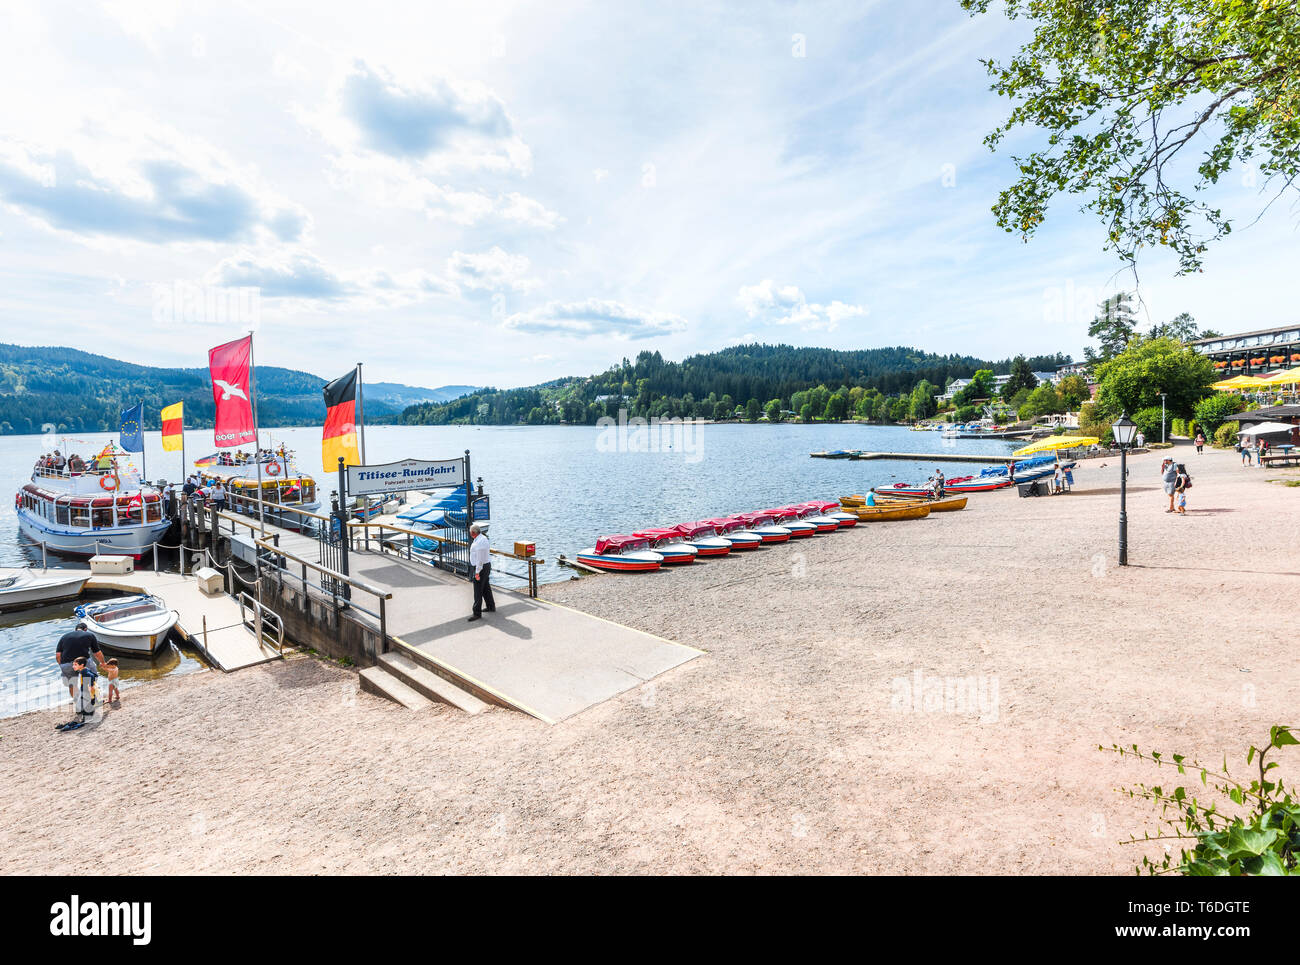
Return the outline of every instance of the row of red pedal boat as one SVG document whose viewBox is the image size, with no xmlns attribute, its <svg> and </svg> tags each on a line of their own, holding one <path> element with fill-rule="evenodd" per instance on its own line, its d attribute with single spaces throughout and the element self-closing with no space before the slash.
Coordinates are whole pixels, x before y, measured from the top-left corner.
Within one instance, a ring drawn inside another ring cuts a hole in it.
<svg viewBox="0 0 1300 965">
<path fill-rule="evenodd" d="M 789 506 L 679 524 L 671 527 L 640 530 L 627 535 L 615 534 L 599 538 L 594 546 L 577 553 L 577 562 L 589 567 L 616 572 L 633 572 L 657 570 L 664 566 L 689 564 L 700 558 L 724 556 L 732 552 L 756 549 L 762 546 L 837 531 L 857 524 L 858 516 L 842 512 L 838 502 L 811 501 Z"/>
</svg>

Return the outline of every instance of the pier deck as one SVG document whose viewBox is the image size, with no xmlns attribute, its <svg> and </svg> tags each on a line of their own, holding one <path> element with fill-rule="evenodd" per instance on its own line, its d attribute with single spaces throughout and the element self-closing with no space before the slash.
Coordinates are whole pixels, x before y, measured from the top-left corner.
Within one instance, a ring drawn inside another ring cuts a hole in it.
<svg viewBox="0 0 1300 965">
<path fill-rule="evenodd" d="M 851 458 L 858 460 L 896 460 L 926 462 L 955 462 L 1005 464 L 1013 459 L 1009 453 L 1005 455 L 971 454 L 965 453 L 914 453 L 892 452 L 874 452 L 860 451 Z"/>
<path fill-rule="evenodd" d="M 236 599 L 223 593 L 210 597 L 201 592 L 194 578 L 182 576 L 178 573 L 142 570 L 128 574 L 91 577 L 86 584 L 87 590 L 156 594 L 178 613 L 177 631 L 218 669 L 227 672 L 277 659 L 279 652 L 259 642 L 241 619 L 240 607 Z"/>
<path fill-rule="evenodd" d="M 494 584 L 497 611 L 471 623 L 472 587 L 468 580 L 426 564 L 379 551 L 379 540 L 372 540 L 370 551 L 354 548 L 349 555 L 350 576 L 393 594 L 387 602 L 387 631 L 400 648 L 414 649 L 438 674 L 484 700 L 518 710 L 548 723 L 555 724 L 642 684 L 701 655 L 702 651 Z M 268 534 L 278 534 L 280 548 L 314 562 L 317 540 L 267 525 Z M 319 574 L 309 573 L 309 578 L 319 585 Z"/>
</svg>

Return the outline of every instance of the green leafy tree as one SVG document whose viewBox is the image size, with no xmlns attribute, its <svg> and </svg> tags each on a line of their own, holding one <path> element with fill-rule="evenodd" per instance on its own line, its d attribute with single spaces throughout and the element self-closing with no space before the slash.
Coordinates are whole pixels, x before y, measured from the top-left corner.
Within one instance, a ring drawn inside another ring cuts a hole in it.
<svg viewBox="0 0 1300 965">
<path fill-rule="evenodd" d="M 937 409 L 935 397 L 938 392 L 938 387 L 923 379 L 913 389 L 909 398 L 909 415 L 914 420 L 927 419 L 936 413 Z"/>
<path fill-rule="evenodd" d="M 799 417 L 802 422 L 807 423 L 813 421 L 813 408 L 811 403 L 806 403 L 799 409 Z"/>
<path fill-rule="evenodd" d="M 782 403 L 782 399 L 772 399 L 767 404 L 765 408 L 765 414 L 769 423 L 778 423 L 781 421 Z"/>
<path fill-rule="evenodd" d="M 1080 375 L 1070 375 L 1062 378 L 1058 384 L 1057 389 L 1065 406 L 1065 411 L 1074 411 L 1085 401 L 1091 399 L 1086 380 Z"/>
<path fill-rule="evenodd" d="M 1149 338 L 1167 337 L 1182 342 L 1190 342 L 1201 338 L 1194 318 L 1188 312 L 1182 312 L 1168 322 L 1158 324 L 1152 327 L 1148 334 Z"/>
<path fill-rule="evenodd" d="M 1097 368 L 1099 387 L 1096 402 L 1107 417 L 1116 417 L 1122 412 L 1133 413 L 1140 409 L 1161 404 L 1160 393 L 1167 393 L 1167 411 L 1171 414 L 1185 417 L 1191 414 L 1195 405 L 1211 391 L 1208 387 L 1216 379 L 1211 361 L 1193 349 L 1171 339 L 1148 339 L 1136 336 L 1126 350 Z"/>
<path fill-rule="evenodd" d="M 1235 162 L 1255 165 L 1270 198 L 1293 190 L 1300 167 L 1300 10 L 1295 2 L 1260 0 L 1004 0 L 996 6 L 1013 20 L 1026 20 L 1032 35 L 1008 62 L 984 61 L 995 92 L 1013 101 L 1009 117 L 986 137 L 985 143 L 995 151 L 1006 136 L 1021 127 L 1048 132 L 1043 147 L 1015 159 L 1019 178 L 1000 194 L 993 209 L 999 226 L 1028 240 L 1045 221 L 1049 204 L 1060 194 L 1083 196 L 1082 207 L 1102 220 L 1107 247 L 1132 264 L 1143 247 L 1168 246 L 1176 255 L 1181 273 L 1199 270 L 1206 247 L 1230 232 L 1230 220 L 1203 198 Z M 991 0 L 960 0 L 967 10 L 984 15 L 993 5 Z"/>
<path fill-rule="evenodd" d="M 1120 292 L 1100 303 L 1097 314 L 1089 327 L 1088 334 L 1099 342 L 1099 350 L 1090 346 L 1085 349 L 1085 358 L 1090 362 L 1109 361 L 1125 349 L 1134 336 L 1137 321 L 1129 293 Z"/>
<path fill-rule="evenodd" d="M 761 403 L 755 398 L 751 397 L 746 404 L 745 409 L 745 420 L 752 423 L 758 421 L 762 410 Z"/>
<path fill-rule="evenodd" d="M 828 397 L 825 412 L 825 418 L 829 421 L 838 421 L 847 418 L 849 402 L 848 390 L 842 387 Z"/>
<path fill-rule="evenodd" d="M 1012 362 L 1009 379 L 1003 386 L 1002 395 L 1005 400 L 1012 400 L 1021 390 L 1032 390 L 1037 386 L 1038 381 L 1024 355 L 1017 355 Z"/>
<path fill-rule="evenodd" d="M 1044 383 L 1035 388 L 1030 394 L 1024 405 L 1020 407 L 1018 414 L 1020 419 L 1025 420 L 1035 419 L 1043 415 L 1053 414 L 1067 411 L 1064 403 L 1054 386 L 1049 383 Z"/>
<path fill-rule="evenodd" d="M 1209 438 L 1214 436 L 1218 428 L 1245 408 L 1244 402 L 1240 396 L 1231 392 L 1217 392 L 1195 404 L 1194 410 L 1195 422 L 1198 428 Z"/>
</svg>

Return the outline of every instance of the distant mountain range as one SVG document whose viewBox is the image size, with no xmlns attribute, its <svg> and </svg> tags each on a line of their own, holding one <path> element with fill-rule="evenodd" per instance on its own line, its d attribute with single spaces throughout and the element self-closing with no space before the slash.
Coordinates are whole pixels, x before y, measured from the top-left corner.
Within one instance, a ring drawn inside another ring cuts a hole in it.
<svg viewBox="0 0 1300 965">
<path fill-rule="evenodd" d="M 208 369 L 149 367 L 63 347 L 34 347 L 0 344 L 0 434 L 40 433 L 44 425 L 55 425 L 59 431 L 116 431 L 121 409 L 140 401 L 145 403 L 145 429 L 158 429 L 160 407 L 184 401 L 186 427 L 211 427 L 214 413 Z M 321 390 L 327 379 L 306 372 L 259 364 L 256 369 L 258 414 L 261 427 L 322 424 L 325 412 Z M 471 386 L 447 386 L 427 388 L 380 382 L 364 385 L 364 413 L 367 424 L 398 422 L 403 410 L 413 405 L 443 403 L 476 390 Z"/>
</svg>

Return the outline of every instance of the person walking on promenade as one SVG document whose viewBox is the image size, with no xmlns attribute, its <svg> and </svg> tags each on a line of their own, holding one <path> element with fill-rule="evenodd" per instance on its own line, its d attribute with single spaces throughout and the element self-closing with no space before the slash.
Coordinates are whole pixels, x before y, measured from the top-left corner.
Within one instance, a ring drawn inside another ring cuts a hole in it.
<svg viewBox="0 0 1300 965">
<path fill-rule="evenodd" d="M 226 512 L 227 495 L 223 484 L 219 478 L 214 481 L 209 491 L 209 496 L 214 506 L 218 512 Z"/>
<path fill-rule="evenodd" d="M 1182 515 L 1186 515 L 1186 491 L 1191 487 L 1191 480 L 1184 464 L 1177 464 L 1177 476 L 1175 484 L 1175 488 L 1177 495 L 1177 514 Z"/>
<path fill-rule="evenodd" d="M 1169 506 L 1166 512 L 1171 513 L 1175 512 L 1175 487 L 1178 476 L 1178 470 L 1172 459 L 1166 458 L 1161 464 L 1163 486 L 1165 492 L 1169 497 Z"/>
<path fill-rule="evenodd" d="M 1241 464 L 1244 466 L 1249 466 L 1251 462 L 1250 444 L 1245 436 L 1238 436 L 1237 448 L 1241 456 Z"/>
<path fill-rule="evenodd" d="M 1198 429 L 1194 441 L 1198 455 L 1203 452 L 1203 447 L 1207 441 L 1203 431 Z"/>
<path fill-rule="evenodd" d="M 485 602 L 487 613 L 493 613 L 496 608 L 490 584 L 490 542 L 478 523 L 470 525 L 470 533 L 472 540 L 470 548 L 470 565 L 473 570 L 474 593 L 473 614 L 467 619 L 471 622 L 481 619 Z"/>
</svg>

